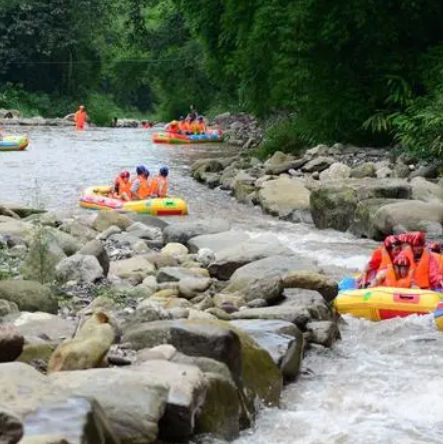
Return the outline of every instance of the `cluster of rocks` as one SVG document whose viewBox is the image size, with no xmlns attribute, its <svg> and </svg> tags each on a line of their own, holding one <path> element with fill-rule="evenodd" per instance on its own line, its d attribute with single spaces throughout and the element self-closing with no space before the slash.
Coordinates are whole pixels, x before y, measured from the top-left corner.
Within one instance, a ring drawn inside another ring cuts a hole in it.
<svg viewBox="0 0 443 444">
<path fill-rule="evenodd" d="M 257 147 L 263 139 L 263 129 L 255 117 L 249 114 L 244 113 L 234 114 L 228 112 L 223 114 L 219 115 L 214 118 L 214 123 L 224 131 L 228 144 L 241 147 L 246 150 Z"/>
<path fill-rule="evenodd" d="M 307 151 L 299 157 L 277 152 L 265 162 L 253 157 L 242 155 L 226 158 L 198 160 L 191 169 L 194 178 L 212 188 L 219 187 L 230 192 L 239 201 L 248 204 L 261 206 L 264 212 L 292 222 L 314 223 L 320 229 L 332 228 L 341 231 L 350 231 L 358 236 L 381 240 L 388 234 L 418 230 L 427 232 L 430 237 L 437 238 L 443 236 L 443 180 L 438 181 L 439 165 L 435 164 L 429 165 L 419 164 L 417 160 L 405 155 L 395 157 L 388 149 L 366 149 L 335 144 L 331 147 L 320 145 Z"/>
<path fill-rule="evenodd" d="M 65 218 L 55 213 L 35 213 L 27 209 L 3 207 L 0 217 L 0 238 L 4 250 L 16 252 L 21 259 L 19 275 L 0 281 L 0 441 L 10 443 L 119 443 L 182 442 L 193 436 L 209 433 L 227 440 L 235 438 L 241 429 L 250 426 L 260 405 L 278 406 L 283 384 L 296 379 L 307 347 L 330 347 L 340 336 L 330 303 L 337 294 L 337 283 L 324 273 L 315 262 L 296 255 L 271 234 L 252 239 L 246 232 L 235 230 L 224 220 L 167 223 L 147 216 L 133 216 L 109 212 Z"/>
</svg>

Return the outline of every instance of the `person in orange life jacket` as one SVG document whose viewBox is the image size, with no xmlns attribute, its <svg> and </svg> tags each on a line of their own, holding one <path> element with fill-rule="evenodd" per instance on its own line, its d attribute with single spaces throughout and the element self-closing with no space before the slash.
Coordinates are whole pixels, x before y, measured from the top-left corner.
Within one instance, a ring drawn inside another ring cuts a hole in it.
<svg viewBox="0 0 443 444">
<path fill-rule="evenodd" d="M 392 235 L 385 238 L 383 245 L 376 249 L 372 254 L 371 258 L 364 268 L 360 277 L 357 282 L 360 289 L 368 286 L 372 279 L 374 279 L 377 273 L 380 269 L 385 268 L 392 263 L 392 261 L 401 250 L 401 244 L 399 240 L 396 236 Z"/>
<path fill-rule="evenodd" d="M 159 173 L 154 179 L 153 182 L 152 190 L 151 194 L 156 197 L 163 198 L 167 196 L 168 190 L 168 179 L 167 179 L 169 172 L 168 167 L 164 166 L 160 168 Z"/>
<path fill-rule="evenodd" d="M 167 125 L 166 130 L 172 133 L 178 133 L 179 131 L 179 125 L 177 121 L 175 120 L 173 120 Z"/>
<path fill-rule="evenodd" d="M 202 116 L 199 116 L 197 122 L 197 134 L 205 134 L 206 132 L 206 126 L 204 120 Z"/>
<path fill-rule="evenodd" d="M 131 200 L 131 187 L 132 185 L 130 181 L 130 174 L 128 170 L 123 170 L 115 180 L 114 183 L 113 189 L 111 193 L 112 197 L 115 197 L 127 201 Z"/>
<path fill-rule="evenodd" d="M 409 254 L 412 259 L 411 266 L 414 272 L 414 280 L 419 288 L 426 289 L 434 289 L 443 287 L 443 271 L 441 268 L 440 262 L 436 253 L 432 253 L 426 246 L 426 238 L 424 233 L 420 232 L 411 233 L 409 242 L 412 250 Z"/>
<path fill-rule="evenodd" d="M 148 198 L 151 196 L 152 186 L 152 181 L 150 178 L 150 173 L 148 169 L 143 165 L 139 165 L 136 169 L 137 178 L 134 181 L 131 188 L 131 192 L 134 200 L 143 200 Z"/>
<path fill-rule="evenodd" d="M 413 271 L 411 268 L 411 263 L 407 254 L 400 252 L 394 259 L 391 265 L 379 271 L 374 279 L 371 283 L 371 287 L 380 286 L 402 288 L 418 288 L 414 282 L 413 277 Z"/>
<path fill-rule="evenodd" d="M 184 116 L 180 116 L 178 126 L 180 135 L 181 134 L 186 134 L 187 129 L 187 125 Z"/>
<path fill-rule="evenodd" d="M 80 105 L 78 111 L 74 114 L 74 118 L 76 125 L 76 129 L 79 130 L 83 130 L 85 126 L 86 121 L 90 119 L 89 118 L 87 114 L 83 105 Z"/>
</svg>

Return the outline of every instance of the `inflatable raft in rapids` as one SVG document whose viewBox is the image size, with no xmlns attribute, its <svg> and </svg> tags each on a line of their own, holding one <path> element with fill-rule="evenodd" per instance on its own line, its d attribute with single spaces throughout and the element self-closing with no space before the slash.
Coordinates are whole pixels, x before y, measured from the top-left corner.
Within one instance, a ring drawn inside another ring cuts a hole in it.
<svg viewBox="0 0 443 444">
<path fill-rule="evenodd" d="M 157 198 L 152 198 L 144 200 L 134 201 L 123 201 L 119 199 L 108 197 L 111 187 L 107 186 L 93 186 L 86 189 L 83 193 L 79 201 L 79 205 L 83 208 L 101 210 L 117 210 L 127 212 L 133 212 L 155 216 L 167 216 L 188 215 L 188 205 L 184 200 L 175 197 Z"/>
</svg>

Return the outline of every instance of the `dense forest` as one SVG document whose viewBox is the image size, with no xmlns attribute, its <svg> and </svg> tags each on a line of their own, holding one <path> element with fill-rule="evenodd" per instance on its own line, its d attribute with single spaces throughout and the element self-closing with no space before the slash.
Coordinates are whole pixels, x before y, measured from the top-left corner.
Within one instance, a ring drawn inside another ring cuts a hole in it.
<svg viewBox="0 0 443 444">
<path fill-rule="evenodd" d="M 86 103 L 98 124 L 108 122 L 112 116 L 132 114 L 160 119 L 169 119 L 185 112 L 192 102 L 202 112 L 213 114 L 227 110 L 251 112 L 264 119 L 279 116 L 266 135 L 269 145 L 291 150 L 314 143 L 347 142 L 376 145 L 396 143 L 424 156 L 442 156 L 443 146 L 443 2 L 434 0 L 83 0 L 0 0 L 0 107 L 20 108 L 27 113 L 58 117 L 74 110 L 80 101 Z"/>
</svg>

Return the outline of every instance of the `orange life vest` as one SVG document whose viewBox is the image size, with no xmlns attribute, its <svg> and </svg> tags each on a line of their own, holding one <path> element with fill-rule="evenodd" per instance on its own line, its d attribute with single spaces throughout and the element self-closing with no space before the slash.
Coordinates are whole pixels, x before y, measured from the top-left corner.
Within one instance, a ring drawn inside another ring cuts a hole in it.
<svg viewBox="0 0 443 444">
<path fill-rule="evenodd" d="M 424 289 L 429 289 L 430 287 L 429 267 L 430 263 L 430 254 L 427 248 L 425 248 L 420 259 L 417 264 L 412 258 L 411 264 L 411 268 L 414 274 L 413 274 L 415 282 L 419 288 Z"/>
<path fill-rule="evenodd" d="M 407 288 L 411 288 L 413 271 L 409 269 L 408 275 L 404 278 L 397 278 L 393 265 L 388 267 L 386 277 L 381 285 L 388 287 Z"/>
<path fill-rule="evenodd" d="M 385 269 L 389 267 L 392 267 L 392 260 L 390 255 L 384 245 L 378 248 L 381 250 L 382 256 L 382 260 L 380 265 L 379 270 Z"/>
<path fill-rule="evenodd" d="M 79 110 L 75 113 L 74 117 L 76 124 L 77 129 L 83 129 L 87 118 L 87 115 L 85 111 L 83 110 Z"/>
<path fill-rule="evenodd" d="M 129 198 L 131 198 L 132 194 L 131 193 L 131 188 L 132 184 L 131 181 L 129 181 L 125 182 L 119 175 L 115 181 L 116 186 L 117 185 L 116 189 L 118 190 L 117 196 L 121 196 L 124 192 L 128 197 Z"/>
<path fill-rule="evenodd" d="M 141 200 L 142 199 L 146 199 L 151 195 L 152 191 L 152 180 L 149 178 L 147 179 L 143 177 L 139 177 L 140 185 L 137 193 Z"/>
<path fill-rule="evenodd" d="M 174 133 L 177 133 L 179 130 L 179 125 L 177 124 L 169 123 L 167 127 L 167 131 Z"/>
<path fill-rule="evenodd" d="M 152 194 L 162 198 L 167 196 L 168 186 L 168 179 L 165 177 L 158 175 L 154 178 L 152 186 Z"/>
<path fill-rule="evenodd" d="M 187 126 L 186 121 L 183 120 L 179 122 L 178 126 L 181 133 L 186 133 L 187 129 Z"/>
<path fill-rule="evenodd" d="M 205 126 L 204 122 L 198 122 L 197 125 L 197 129 L 199 134 L 204 134 L 206 131 L 206 124 Z"/>
</svg>

